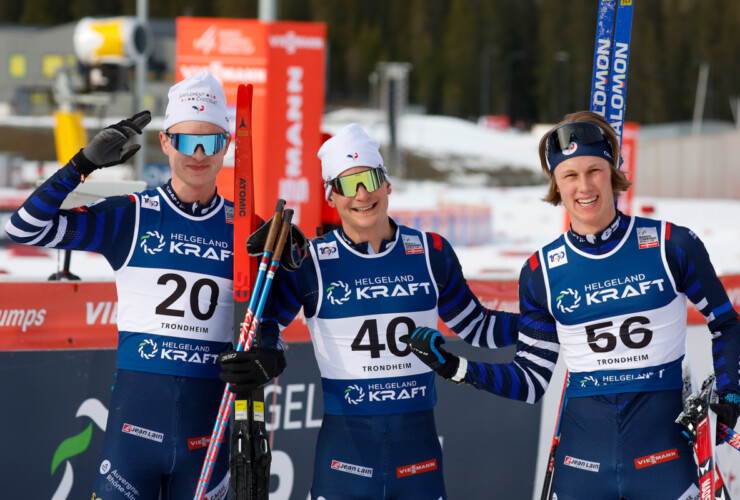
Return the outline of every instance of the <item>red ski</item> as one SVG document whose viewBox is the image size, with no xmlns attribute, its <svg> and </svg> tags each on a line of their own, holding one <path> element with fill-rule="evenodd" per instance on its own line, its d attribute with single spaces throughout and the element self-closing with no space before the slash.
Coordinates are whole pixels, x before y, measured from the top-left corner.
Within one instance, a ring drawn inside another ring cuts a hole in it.
<svg viewBox="0 0 740 500">
<path fill-rule="evenodd" d="M 698 394 L 691 394 L 684 403 L 684 410 L 675 421 L 686 428 L 686 433 L 692 444 L 698 469 L 700 496 L 700 500 L 713 500 L 715 496 L 715 470 L 713 452 L 713 444 L 714 436 L 712 435 L 709 414 L 709 404 L 714 386 L 714 376 L 710 375 L 704 382 Z"/>
<path fill-rule="evenodd" d="M 247 239 L 258 227 L 259 219 L 254 212 L 253 168 L 252 85 L 239 85 L 237 93 L 237 100 L 235 133 L 234 200 L 234 345 L 238 345 L 240 332 L 247 315 L 252 284 L 257 273 L 258 258 L 249 258 L 247 251 Z M 235 399 L 234 403 L 230 463 L 230 498 L 237 500 L 268 499 L 271 455 L 265 427 L 264 390 L 260 387 L 246 400 Z M 257 329 L 252 345 L 260 346 L 260 335 Z"/>
</svg>

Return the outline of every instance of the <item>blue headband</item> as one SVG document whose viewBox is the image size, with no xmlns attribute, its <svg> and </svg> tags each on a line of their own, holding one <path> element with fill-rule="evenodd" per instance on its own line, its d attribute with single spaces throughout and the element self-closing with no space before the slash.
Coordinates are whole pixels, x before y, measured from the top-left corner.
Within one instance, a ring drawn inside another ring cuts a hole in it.
<svg viewBox="0 0 740 500">
<path fill-rule="evenodd" d="M 573 122 L 561 126 L 551 132 L 547 137 L 545 156 L 552 176 L 555 168 L 564 161 L 573 157 L 584 156 L 593 156 L 603 158 L 613 165 L 614 163 L 611 144 L 601 128 L 596 124 L 589 122 Z"/>
</svg>

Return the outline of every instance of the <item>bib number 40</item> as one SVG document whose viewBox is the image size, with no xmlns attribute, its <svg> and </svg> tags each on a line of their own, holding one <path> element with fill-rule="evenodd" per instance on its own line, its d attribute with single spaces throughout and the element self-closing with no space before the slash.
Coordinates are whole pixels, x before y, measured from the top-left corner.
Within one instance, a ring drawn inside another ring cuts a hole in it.
<svg viewBox="0 0 740 500">
<path fill-rule="evenodd" d="M 641 316 L 635 316 L 626 319 L 619 328 L 618 336 L 610 331 L 604 331 L 605 329 L 613 327 L 614 323 L 610 321 L 600 323 L 596 323 L 586 326 L 587 341 L 592 351 L 598 353 L 605 353 L 613 351 L 616 348 L 618 339 L 628 348 L 635 349 L 639 349 L 646 346 L 651 342 L 653 335 L 653 331 L 648 328 L 634 325 L 648 325 L 650 322 L 648 318 Z"/>
<path fill-rule="evenodd" d="M 372 358 L 379 358 L 382 351 L 386 349 L 386 345 L 389 351 L 396 356 L 402 357 L 407 355 L 411 352 L 410 348 L 407 344 L 403 350 L 398 347 L 397 337 L 408 333 L 413 332 L 416 327 L 413 320 L 408 317 L 398 317 L 393 319 L 388 323 L 385 334 L 385 338 L 386 344 L 380 342 L 377 320 L 373 319 L 369 319 L 363 322 L 359 331 L 351 345 L 352 351 L 369 351 Z M 397 336 L 397 329 L 402 325 L 405 327 Z"/>
</svg>

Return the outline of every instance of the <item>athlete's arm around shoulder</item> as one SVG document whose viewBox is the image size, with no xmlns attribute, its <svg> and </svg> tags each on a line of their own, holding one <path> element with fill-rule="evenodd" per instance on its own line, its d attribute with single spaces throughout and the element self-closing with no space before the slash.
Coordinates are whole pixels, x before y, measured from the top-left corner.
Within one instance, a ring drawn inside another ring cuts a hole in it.
<svg viewBox="0 0 740 500">
<path fill-rule="evenodd" d="M 439 291 L 438 306 L 439 315 L 446 325 L 468 343 L 477 347 L 497 348 L 512 345 L 517 342 L 519 314 L 485 308 L 473 293 L 464 276 L 461 264 L 451 244 L 443 237 L 435 233 L 426 233 L 427 245 L 429 249 L 431 270 Z"/>
<path fill-rule="evenodd" d="M 520 308 L 519 331 L 516 353 L 512 363 L 499 364 L 469 363 L 468 370 L 465 381 L 476 387 L 507 398 L 516 399 L 532 404 L 540 400 L 548 386 L 558 358 L 560 346 L 558 340 L 555 320 L 550 313 L 547 304 L 547 293 L 544 280 L 544 271 L 539 258 L 539 253 L 534 253 L 524 264 L 520 272 L 519 283 L 519 304 Z"/>
</svg>

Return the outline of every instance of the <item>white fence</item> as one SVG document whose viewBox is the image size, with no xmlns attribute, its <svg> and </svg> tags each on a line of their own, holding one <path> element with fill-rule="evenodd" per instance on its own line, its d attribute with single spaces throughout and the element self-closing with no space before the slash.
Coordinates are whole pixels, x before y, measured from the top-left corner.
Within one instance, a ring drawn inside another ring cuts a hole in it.
<svg viewBox="0 0 740 500">
<path fill-rule="evenodd" d="M 638 134 L 635 193 L 642 196 L 686 198 L 713 198 L 740 199 L 740 130 L 729 130 L 710 134 L 692 135 L 681 135 L 663 138 L 648 138 Z"/>
</svg>

